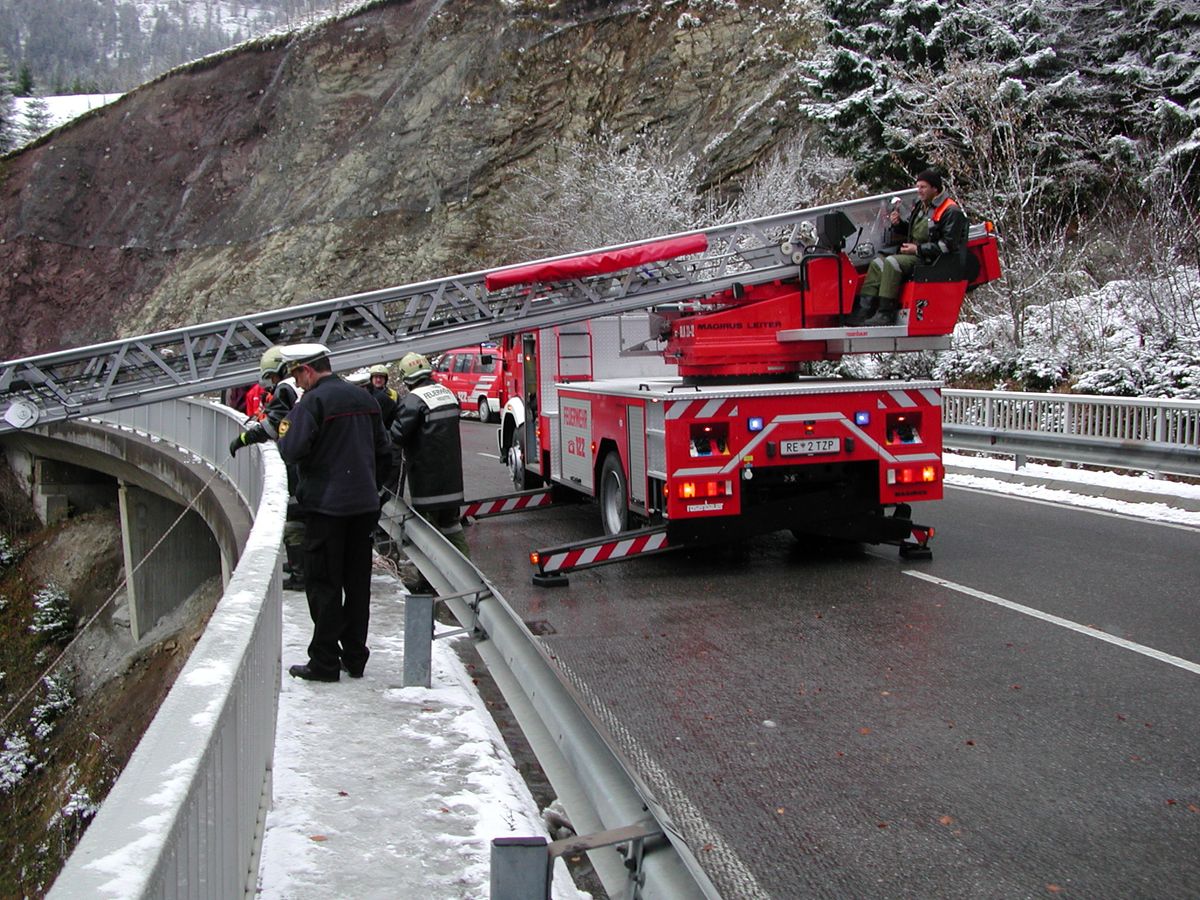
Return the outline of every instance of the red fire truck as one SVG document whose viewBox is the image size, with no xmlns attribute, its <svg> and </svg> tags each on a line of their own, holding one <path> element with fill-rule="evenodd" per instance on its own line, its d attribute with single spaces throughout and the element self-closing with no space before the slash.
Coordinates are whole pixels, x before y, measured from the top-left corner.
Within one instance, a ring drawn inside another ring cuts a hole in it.
<svg viewBox="0 0 1200 900">
<path fill-rule="evenodd" d="M 905 555 L 927 556 L 932 529 L 913 523 L 910 504 L 942 497 L 941 395 L 938 381 L 861 380 L 803 374 L 813 361 L 838 359 L 845 354 L 946 347 L 967 290 L 999 277 L 996 239 L 989 224 L 972 227 L 966 258 L 920 268 L 904 288 L 896 324 L 866 328 L 846 322 L 868 263 L 887 238 L 881 197 L 815 214 L 806 242 L 785 248 L 800 269 L 795 277 L 753 284 L 735 283 L 711 294 L 681 297 L 638 316 L 611 316 L 506 335 L 498 348 L 504 405 L 498 436 L 500 455 L 511 471 L 515 486 L 540 503 L 575 493 L 597 500 L 605 537 L 534 554 L 545 583 L 553 583 L 562 572 L 632 555 L 784 529 L 797 535 L 898 544 Z M 564 260 L 501 271 L 496 285 L 525 284 L 534 299 L 542 285 L 564 277 Z M 638 245 L 636 257 L 619 260 L 625 268 L 695 252 L 701 248 L 678 238 Z M 607 253 L 570 259 L 571 274 L 594 274 L 616 264 Z M 479 515 L 492 511 L 486 504 L 468 510 Z"/>
</svg>

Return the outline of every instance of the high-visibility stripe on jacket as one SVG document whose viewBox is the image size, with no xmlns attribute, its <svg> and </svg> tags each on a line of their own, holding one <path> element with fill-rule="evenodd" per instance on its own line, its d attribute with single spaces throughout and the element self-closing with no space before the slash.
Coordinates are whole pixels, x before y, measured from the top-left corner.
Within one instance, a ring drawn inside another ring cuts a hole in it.
<svg viewBox="0 0 1200 900">
<path fill-rule="evenodd" d="M 412 388 L 400 402 L 391 431 L 392 440 L 404 453 L 408 486 L 412 505 L 419 510 L 459 507 L 463 501 L 462 449 L 459 427 L 460 405 L 454 393 L 442 385 L 427 379 Z"/>
</svg>

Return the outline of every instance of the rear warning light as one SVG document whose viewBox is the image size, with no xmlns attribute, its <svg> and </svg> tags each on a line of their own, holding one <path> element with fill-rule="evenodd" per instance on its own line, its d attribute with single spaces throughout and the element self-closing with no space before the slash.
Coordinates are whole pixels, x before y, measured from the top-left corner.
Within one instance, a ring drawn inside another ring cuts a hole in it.
<svg viewBox="0 0 1200 900">
<path fill-rule="evenodd" d="M 929 466 L 896 468 L 887 470 L 887 485 L 903 484 L 933 483 L 939 481 L 938 467 L 933 465 Z"/>
<path fill-rule="evenodd" d="M 693 499 L 732 496 L 732 481 L 709 481 L 705 482 L 683 481 L 677 484 L 677 495 L 679 499 L 689 500 Z"/>
</svg>

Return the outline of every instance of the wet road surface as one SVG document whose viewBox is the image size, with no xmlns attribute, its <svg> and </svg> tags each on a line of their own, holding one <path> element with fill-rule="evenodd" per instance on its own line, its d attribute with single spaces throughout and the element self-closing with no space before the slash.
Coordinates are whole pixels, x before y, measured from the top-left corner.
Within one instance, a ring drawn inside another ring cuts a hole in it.
<svg viewBox="0 0 1200 900">
<path fill-rule="evenodd" d="M 527 550 L 599 534 L 598 513 L 587 504 L 480 521 L 467 531 L 475 560 L 526 619 L 673 817 L 725 897 L 1200 897 L 1200 533 L 1189 530 L 951 488 L 944 501 L 922 507 L 916 517 L 937 527 L 933 561 L 902 562 L 893 548 L 807 549 L 782 532 L 736 546 L 682 552 L 572 573 L 568 588 L 533 587 Z M 463 420 L 468 498 L 507 491 L 507 473 L 495 459 L 495 428 Z"/>
</svg>

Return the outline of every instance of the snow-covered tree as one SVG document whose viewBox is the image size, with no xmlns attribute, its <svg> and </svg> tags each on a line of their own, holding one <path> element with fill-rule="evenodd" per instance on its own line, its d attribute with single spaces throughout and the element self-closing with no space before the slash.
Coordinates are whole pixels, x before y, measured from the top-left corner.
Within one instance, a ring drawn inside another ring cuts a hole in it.
<svg viewBox="0 0 1200 900">
<path fill-rule="evenodd" d="M 753 168 L 743 183 L 740 195 L 726 215 L 727 220 L 734 221 L 766 216 L 791 210 L 833 202 L 845 196 L 845 187 L 850 178 L 851 163 L 847 159 L 836 156 L 814 132 L 805 130 L 795 134 L 779 145 Z"/>
<path fill-rule="evenodd" d="M 56 584 L 48 583 L 33 595 L 34 610 L 29 630 L 48 643 L 58 642 L 70 637 L 74 628 L 74 617 L 69 597 L 63 589 Z"/>
<path fill-rule="evenodd" d="M 703 197 L 694 157 L 677 155 L 666 140 L 651 137 L 632 141 L 615 134 L 605 134 L 563 147 L 555 160 L 528 171 L 506 194 L 495 224 L 498 236 L 517 259 L 596 248 L 653 236 L 693 229 L 716 220 L 718 212 Z"/>
<path fill-rule="evenodd" d="M 35 737 L 40 741 L 45 741 L 53 731 L 55 721 L 74 705 L 72 686 L 73 677 L 68 672 L 59 672 L 47 676 L 42 680 L 43 698 L 33 709 L 29 721 Z"/>
<path fill-rule="evenodd" d="M 31 751 L 28 739 L 17 731 L 4 736 L 3 746 L 0 750 L 0 795 L 9 793 L 24 779 L 25 774 L 36 766 L 36 759 Z"/>
<path fill-rule="evenodd" d="M 810 66 L 810 97 L 803 110 L 829 130 L 836 147 L 854 158 L 858 176 L 869 184 L 881 184 L 930 159 L 917 140 L 922 134 L 922 117 L 931 95 L 954 85 L 963 67 L 995 69 L 994 81 L 1011 83 L 1010 102 L 1028 103 L 1062 126 L 1041 134 L 1025 133 L 1040 156 L 1042 176 L 1059 186 L 1065 196 L 1088 196 L 1098 184 L 1124 185 L 1113 175 L 1138 174 L 1135 169 L 1115 167 L 1107 152 L 1112 139 L 1124 136 L 1150 166 L 1175 161 L 1177 174 L 1197 157 L 1200 139 L 1200 6 L 1168 0 L 1135 0 L 1117 5 L 1105 0 L 1061 0 L 1052 5 L 1039 0 L 909 0 L 891 5 L 883 0 L 826 0 L 828 47 Z M 1086 123 L 1090 140 L 1081 145 L 1071 137 L 1080 123 Z M 972 177 L 969 168 L 960 173 L 962 181 Z"/>
<path fill-rule="evenodd" d="M 10 538 L 3 534 L 0 534 L 0 571 L 2 571 L 15 563 L 19 557 L 19 550 L 13 543 Z"/>
<path fill-rule="evenodd" d="M 0 153 L 4 153 L 13 149 L 20 141 L 20 129 L 16 114 L 16 106 L 14 96 L 14 86 L 7 58 L 0 52 Z"/>
<path fill-rule="evenodd" d="M 25 104 L 24 117 L 22 124 L 23 138 L 25 142 L 33 141 L 49 130 L 52 122 L 52 117 L 47 104 L 43 98 L 35 97 L 27 100 Z"/>
</svg>

